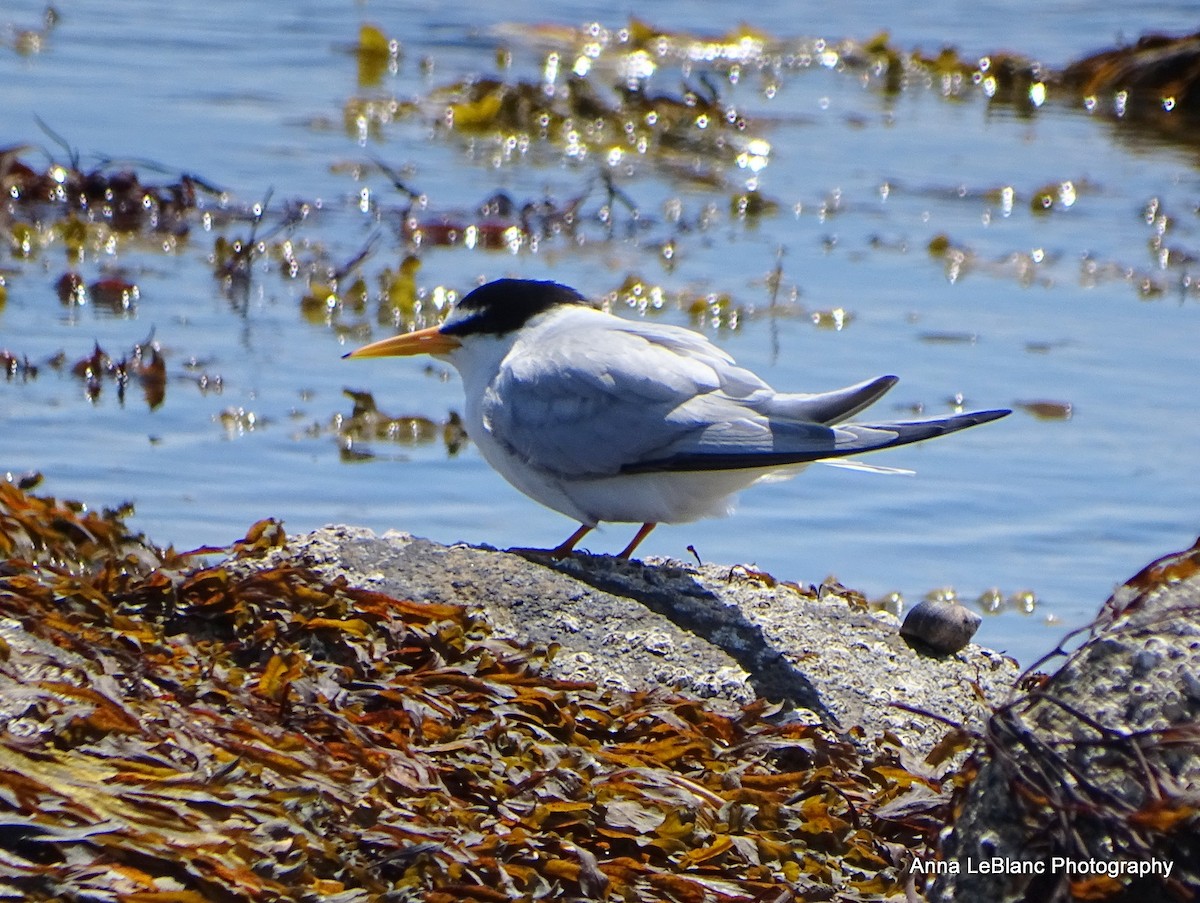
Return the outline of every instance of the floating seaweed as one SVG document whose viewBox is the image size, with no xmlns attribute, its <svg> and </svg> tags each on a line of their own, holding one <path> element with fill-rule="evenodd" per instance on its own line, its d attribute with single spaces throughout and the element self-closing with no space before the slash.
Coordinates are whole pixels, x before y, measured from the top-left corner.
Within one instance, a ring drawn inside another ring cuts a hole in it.
<svg viewBox="0 0 1200 903">
<path fill-rule="evenodd" d="M 123 404 L 127 385 L 132 377 L 142 387 L 145 400 L 152 410 L 161 405 L 165 397 L 167 377 L 165 361 L 161 347 L 152 336 L 137 344 L 120 359 L 115 359 L 96 342 L 90 354 L 75 361 L 69 368 L 71 375 L 83 382 L 87 398 L 94 403 L 100 396 L 107 381 L 115 384 L 119 402 Z M 57 369 L 65 364 L 65 355 L 61 360 L 54 359 L 49 363 Z M 31 374 L 25 377 L 36 376 L 36 367 Z"/>
<path fill-rule="evenodd" d="M 1016 401 L 1015 405 L 1040 420 L 1070 420 L 1074 414 L 1074 405 L 1068 401 L 1038 399 L 1034 400 Z"/>
<path fill-rule="evenodd" d="M 22 28 L 12 29 L 7 32 L 3 44 L 22 56 L 30 56 L 41 52 L 61 18 L 59 11 L 52 5 L 47 5 L 43 11 L 41 27 L 37 28 Z"/>
<path fill-rule="evenodd" d="M 1128 117 L 1165 126 L 1187 127 L 1181 116 L 1192 120 L 1200 111 L 1200 34 L 1177 36 L 1150 34 L 1141 37 L 1133 44 L 1100 51 L 1068 65 L 1062 73 L 1063 83 L 1090 104 L 1088 109 L 1095 109 L 1101 96 L 1108 102 L 1098 106 L 1118 120 Z"/>
<path fill-rule="evenodd" d="M 52 163 L 42 170 L 21 161 L 20 154 L 28 149 L 24 145 L 0 149 L 0 185 L 9 209 L 28 218 L 13 226 L 36 219 L 45 219 L 48 212 L 55 212 L 78 232 L 92 224 L 96 227 L 108 227 L 120 233 L 151 231 L 185 234 L 187 230 L 186 214 L 197 207 L 197 192 L 220 193 L 213 186 L 196 176 L 184 173 L 177 181 L 161 185 L 143 184 L 140 176 L 133 170 L 103 165 L 90 171 L 81 169 L 72 151 L 70 164 Z M 78 241 L 79 235 L 66 234 L 68 241 Z M 73 215 L 83 215 L 87 220 L 72 219 Z"/>
<path fill-rule="evenodd" d="M 314 437 L 331 434 L 337 438 L 344 460 L 355 461 L 370 460 L 376 456 L 370 449 L 372 443 L 382 442 L 403 445 L 425 445 L 441 441 L 450 456 L 457 454 L 468 440 L 459 413 L 452 411 L 440 422 L 424 416 L 387 414 L 379 409 L 371 392 L 346 388 L 342 393 L 354 403 L 350 414 L 336 413 L 327 425 L 314 424 L 305 431 L 305 436 Z"/>
<path fill-rule="evenodd" d="M 400 41 L 389 37 L 377 26 L 365 23 L 360 27 L 358 42 L 355 52 L 358 69 L 357 81 L 360 87 L 370 87 L 379 85 L 386 73 L 396 73 L 401 54 Z"/>
<path fill-rule="evenodd" d="M 18 379 L 25 381 L 36 378 L 38 371 L 38 367 L 30 362 L 27 356 L 17 354 L 6 349 L 0 349 L 0 369 L 4 374 L 6 380 L 11 381 Z"/>
</svg>

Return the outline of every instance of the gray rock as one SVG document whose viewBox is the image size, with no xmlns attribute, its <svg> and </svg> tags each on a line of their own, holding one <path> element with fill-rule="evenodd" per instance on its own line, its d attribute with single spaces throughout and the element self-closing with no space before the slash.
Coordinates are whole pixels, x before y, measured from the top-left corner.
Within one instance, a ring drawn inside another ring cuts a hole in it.
<svg viewBox="0 0 1200 903">
<path fill-rule="evenodd" d="M 1134 864 L 1154 872 L 1140 877 L 1114 876 L 1122 900 L 1190 899 L 1200 888 L 1200 680 L 1200 540 L 1192 549 L 1157 560 L 1116 591 L 1057 672 L 997 712 L 987 725 L 987 758 L 966 796 L 956 823 L 943 840 L 943 865 L 958 868 L 958 874 L 938 874 L 930 900 L 1050 901 L 1071 899 L 1067 882 L 1097 879 L 1089 870 Z M 980 871 L 979 864 L 996 859 L 1003 864 L 997 873 Z"/>
<path fill-rule="evenodd" d="M 822 722 L 838 730 L 862 726 L 870 740 L 890 730 L 914 753 L 925 753 L 949 730 L 946 724 L 893 706 L 898 702 L 979 730 L 987 713 L 973 689 L 978 685 L 993 705 L 1007 697 L 1018 670 L 1012 660 L 975 645 L 938 659 L 919 654 L 900 638 L 895 616 L 853 608 L 838 591 L 805 591 L 743 567 L 698 566 L 668 560 L 640 562 L 582 555 L 554 563 L 485 548 L 441 545 L 398 532 L 379 537 L 360 527 L 333 526 L 291 539 L 280 555 L 367 588 L 416 600 L 462 604 L 485 612 L 496 633 L 523 643 L 560 647 L 550 666 L 553 676 L 632 690 L 664 687 L 730 709 L 761 696 L 784 703 L 793 717 Z"/>
</svg>

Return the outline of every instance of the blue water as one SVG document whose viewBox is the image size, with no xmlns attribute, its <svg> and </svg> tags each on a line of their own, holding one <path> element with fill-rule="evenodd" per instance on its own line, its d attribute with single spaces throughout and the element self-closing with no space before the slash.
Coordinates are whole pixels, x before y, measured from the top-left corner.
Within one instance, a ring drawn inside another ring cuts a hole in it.
<svg viewBox="0 0 1200 903">
<path fill-rule="evenodd" d="M 707 327 L 721 345 L 781 389 L 819 391 L 890 371 L 903 378 L 879 413 L 943 412 L 957 393 L 973 408 L 1046 400 L 1073 405 L 1070 420 L 1040 420 L 1027 413 L 958 436 L 876 456 L 876 463 L 917 470 L 912 478 L 813 467 L 797 480 L 749 490 L 734 518 L 656 530 L 642 553 L 757 565 L 785 579 L 815 583 L 830 575 L 875 597 L 897 589 L 910 601 L 949 585 L 970 601 L 989 588 L 1037 593 L 1036 611 L 987 618 L 978 640 L 1030 662 L 1090 615 L 1116 585 L 1157 555 L 1189 545 L 1200 530 L 1200 410 L 1195 353 L 1200 311 L 1191 264 L 1159 265 L 1151 203 L 1170 217 L 1165 242 L 1178 253 L 1198 255 L 1196 148 L 1144 135 L 1056 98 L 1026 116 L 968 91 L 956 100 L 917 86 L 891 98 L 853 73 L 815 68 L 782 72 L 769 98 L 759 71 L 721 88 L 772 148 L 758 184 L 779 209 L 748 224 L 728 212 L 750 172 L 726 165 L 718 189 L 637 160 L 615 172 L 644 215 L 641 229 L 587 227 L 582 245 L 560 240 L 516 253 L 438 247 L 422 251 L 418 287 L 462 289 L 504 275 L 560 279 L 599 299 L 633 274 L 667 293 L 664 322 L 690 323 L 673 299 L 727 292 L 747 313 L 736 330 Z M 431 211 L 468 211 L 500 189 L 519 201 L 580 196 L 604 161 L 571 162 L 546 149 L 492 163 L 493 145 L 438 131 L 433 89 L 481 74 L 536 81 L 552 37 L 533 38 L 532 24 L 623 26 L 627 16 L 592 4 L 506 4 L 505 16 L 430 3 L 149 5 L 129 1 L 69 8 L 33 55 L 12 50 L 17 30 L 38 28 L 43 5 L 11 0 L 0 14 L 0 145 L 29 144 L 24 160 L 66 159 L 37 125 L 37 116 L 72 144 L 86 169 L 105 159 L 127 160 L 148 181 L 168 182 L 187 170 L 228 191 L 235 209 L 263 198 L 308 201 L 315 212 L 293 235 L 306 254 L 344 263 L 379 234 L 366 274 L 398 264 L 401 197 L 369 162 L 382 159 L 428 197 Z M 167 401 L 151 412 L 133 385 L 123 406 L 111 384 L 91 403 L 78 379 L 43 366 L 36 380 L 0 382 L 0 471 L 42 471 L 45 491 L 100 506 L 135 501 L 134 526 L 181 548 L 232 541 L 261 516 L 281 516 L 292 533 L 339 521 L 500 546 L 557 544 L 575 525 L 511 490 L 469 447 L 452 458 L 441 444 L 369 443 L 373 460 L 346 464 L 328 423 L 351 408 L 342 388 L 369 389 L 387 412 L 443 419 L 462 404 L 455 377 L 413 361 L 342 362 L 371 314 L 313 323 L 299 312 L 305 286 L 262 261 L 245 304 L 222 294 L 209 261 L 215 235 L 198 227 L 170 254 L 134 238 L 90 254 L 78 268 L 90 280 L 114 271 L 139 285 L 137 308 L 123 315 L 61 306 L 53 284 L 69 262 L 59 242 L 26 259 L 0 248 L 8 301 L 0 311 L 0 346 L 42 363 L 60 350 L 73 362 L 98 343 L 118 356 L 152 332 L 167 354 Z M 751 16 L 726 4 L 667 1 L 643 16 L 664 30 L 724 35 L 743 21 L 782 40 L 868 38 L 886 28 L 900 49 L 956 47 L 965 58 L 1008 49 L 1057 65 L 1149 30 L 1182 33 L 1196 28 L 1192 4 L 927 4 L 909 13 L 788 5 Z M 375 88 L 359 89 L 353 48 L 361 22 L 373 22 L 403 43 L 397 71 Z M 359 93 L 419 103 L 364 144 L 342 126 L 345 103 Z M 1028 205 L 1034 191 L 1069 180 L 1078 190 L 1074 205 L 1038 215 Z M 594 551 L 618 551 L 634 528 L 616 524 L 587 539 Z M 770 317 L 767 281 L 782 248 L 784 310 Z M 957 271 L 926 250 L 938 234 L 966 252 Z M 852 318 L 841 331 L 815 327 L 808 313 L 843 308 Z M 668 66 L 653 79 L 656 91 L 678 94 L 687 74 Z M 224 426 L 236 410 L 255 415 L 253 429 Z M 221 377 L 222 392 L 199 390 L 197 374 Z M 1141 280 L 1161 282 L 1163 293 L 1143 298 Z M 997 198 L 1004 186 L 1017 192 L 1011 212 Z M 511 68 L 497 69 L 498 47 L 512 51 Z M 668 268 L 659 249 L 671 239 L 675 253 Z"/>
</svg>

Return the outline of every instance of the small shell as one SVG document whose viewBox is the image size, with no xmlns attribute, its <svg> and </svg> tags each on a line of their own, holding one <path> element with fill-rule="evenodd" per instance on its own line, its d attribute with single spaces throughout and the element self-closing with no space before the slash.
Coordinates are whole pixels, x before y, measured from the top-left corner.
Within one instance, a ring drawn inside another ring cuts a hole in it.
<svg viewBox="0 0 1200 903">
<path fill-rule="evenodd" d="M 917 640 L 934 650 L 943 653 L 957 652 L 968 644 L 980 625 L 982 619 L 980 615 L 957 603 L 948 603 L 925 600 L 919 603 L 909 612 L 900 628 L 900 634 L 908 641 Z"/>
</svg>

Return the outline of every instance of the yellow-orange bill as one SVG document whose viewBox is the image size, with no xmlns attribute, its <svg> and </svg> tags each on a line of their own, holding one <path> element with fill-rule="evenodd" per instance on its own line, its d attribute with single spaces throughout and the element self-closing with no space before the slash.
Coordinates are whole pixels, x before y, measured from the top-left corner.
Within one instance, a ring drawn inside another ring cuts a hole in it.
<svg viewBox="0 0 1200 903">
<path fill-rule="evenodd" d="M 457 338 L 440 333 L 437 326 L 424 329 L 385 339 L 364 346 L 343 355 L 347 358 L 398 356 L 409 356 L 421 354 L 445 354 L 459 347 L 461 343 Z"/>
</svg>

